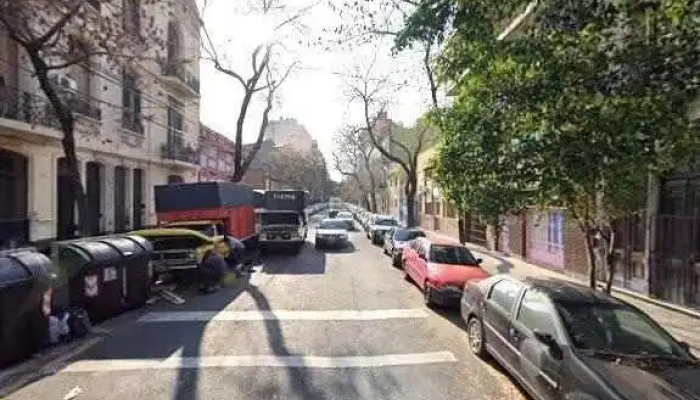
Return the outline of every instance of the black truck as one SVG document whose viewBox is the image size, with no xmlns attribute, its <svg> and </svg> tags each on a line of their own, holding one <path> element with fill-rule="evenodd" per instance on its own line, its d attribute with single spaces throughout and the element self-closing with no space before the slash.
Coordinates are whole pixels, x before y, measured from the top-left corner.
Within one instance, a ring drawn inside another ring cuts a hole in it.
<svg viewBox="0 0 700 400">
<path fill-rule="evenodd" d="M 258 199 L 259 206 L 256 210 L 256 228 L 261 251 L 291 249 L 298 253 L 302 249 L 308 233 L 308 225 L 305 210 L 308 204 L 308 192 L 299 190 L 267 190 Z"/>
</svg>

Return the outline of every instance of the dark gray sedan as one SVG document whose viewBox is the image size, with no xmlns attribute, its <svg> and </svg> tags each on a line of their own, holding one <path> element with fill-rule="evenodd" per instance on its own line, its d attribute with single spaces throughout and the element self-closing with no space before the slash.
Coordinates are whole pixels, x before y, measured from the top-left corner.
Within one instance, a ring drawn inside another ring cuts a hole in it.
<svg viewBox="0 0 700 400">
<path fill-rule="evenodd" d="M 555 400 L 635 400 L 639 399 L 672 400 L 700 400 L 700 365 L 685 343 L 676 340 L 652 319 L 635 307 L 596 290 L 566 281 L 533 279 L 522 281 L 501 274 L 484 280 L 466 285 L 461 300 L 461 314 L 467 325 L 468 338 L 471 351 L 480 356 L 490 355 L 510 373 L 534 399 Z"/>
</svg>

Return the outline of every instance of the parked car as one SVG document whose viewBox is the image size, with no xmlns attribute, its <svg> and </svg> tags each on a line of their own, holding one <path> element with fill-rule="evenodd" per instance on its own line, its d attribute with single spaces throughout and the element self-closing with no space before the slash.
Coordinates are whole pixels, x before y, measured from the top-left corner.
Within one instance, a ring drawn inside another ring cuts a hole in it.
<svg viewBox="0 0 700 400">
<path fill-rule="evenodd" d="M 367 232 L 367 238 L 371 240 L 372 244 L 378 245 L 382 245 L 383 243 L 384 234 L 388 231 L 393 229 L 399 226 L 398 221 L 394 217 L 390 216 L 375 216 L 368 227 Z"/>
<path fill-rule="evenodd" d="M 458 305 L 464 285 L 469 281 L 485 279 L 490 275 L 480 267 L 482 260 L 475 258 L 471 252 L 464 246 L 453 242 L 434 240 L 420 237 L 412 241 L 410 245 L 405 247 L 402 254 L 402 267 L 404 274 L 404 279 L 415 282 L 423 292 L 426 305 L 438 304 L 447 306 Z"/>
<path fill-rule="evenodd" d="M 335 219 L 324 219 L 319 224 L 316 230 L 315 241 L 315 246 L 317 249 L 328 246 L 341 247 L 345 247 L 348 243 L 348 234 L 346 222 Z"/>
<path fill-rule="evenodd" d="M 700 398 L 700 364 L 690 352 L 687 344 L 678 341 L 639 309 L 594 289 L 566 281 L 534 279 L 522 281 L 505 275 L 497 275 L 476 283 L 466 284 L 461 301 L 461 316 L 467 323 L 468 340 L 472 351 L 479 356 L 491 355 L 536 399 L 587 399 L 594 400 L 645 399 L 694 400 Z"/>
<path fill-rule="evenodd" d="M 383 244 L 384 254 L 390 256 L 392 260 L 392 265 L 396 267 L 400 266 L 403 250 L 410 242 L 410 241 L 419 237 L 424 237 L 426 236 L 424 232 L 418 229 L 408 229 L 410 228 L 397 227 L 387 232 L 384 238 Z"/>
<path fill-rule="evenodd" d="M 346 225 L 346 229 L 349 231 L 354 231 L 355 229 L 355 224 L 354 219 L 352 213 L 351 213 L 347 211 L 343 211 L 338 213 L 335 218 L 336 219 L 345 223 Z"/>
</svg>

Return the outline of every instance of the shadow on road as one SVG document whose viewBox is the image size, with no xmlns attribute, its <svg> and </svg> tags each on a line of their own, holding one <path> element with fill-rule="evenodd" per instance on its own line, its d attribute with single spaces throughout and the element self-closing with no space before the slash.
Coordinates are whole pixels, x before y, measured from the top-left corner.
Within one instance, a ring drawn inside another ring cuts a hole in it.
<svg viewBox="0 0 700 400">
<path fill-rule="evenodd" d="M 316 389 L 311 382 L 310 369 L 302 367 L 286 368 L 289 384 L 293 391 L 299 398 L 308 399 L 324 399 L 325 397 L 322 392 Z M 299 354 L 294 354 L 287 348 L 279 320 L 275 319 L 268 319 L 264 321 L 267 334 L 267 338 L 274 355 L 283 357 L 288 356 L 294 356 Z M 271 309 L 269 302 L 262 292 L 260 292 L 256 286 L 249 284 L 246 290 L 251 296 L 259 310 L 267 310 Z"/>
<path fill-rule="evenodd" d="M 269 251 L 259 257 L 258 264 L 262 264 L 262 272 L 266 274 L 291 275 L 322 274 L 326 273 L 326 257 L 324 253 L 314 251 L 313 246 L 309 242 L 305 242 L 304 246 L 298 254 L 283 251 L 273 253 Z"/>
<path fill-rule="evenodd" d="M 334 246 L 327 246 L 319 248 L 315 248 L 316 252 L 338 254 L 353 253 L 356 251 L 356 247 L 352 242 L 348 242 L 345 246 L 341 247 L 337 246 L 333 247 Z"/>
<path fill-rule="evenodd" d="M 467 334 L 466 325 L 461 316 L 458 308 L 436 307 L 432 309 L 436 314 L 443 317 L 461 330 L 466 337 Z M 518 389 L 525 399 L 529 400 L 533 400 L 521 386 L 518 381 L 511 376 L 506 370 L 491 357 L 489 357 L 480 361 L 485 362 L 487 368 L 493 368 L 494 370 L 508 378 Z"/>
</svg>

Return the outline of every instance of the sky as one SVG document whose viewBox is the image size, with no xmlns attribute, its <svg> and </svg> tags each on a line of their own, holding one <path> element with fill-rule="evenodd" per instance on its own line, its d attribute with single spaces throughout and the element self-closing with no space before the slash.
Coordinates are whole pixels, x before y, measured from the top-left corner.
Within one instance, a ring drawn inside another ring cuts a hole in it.
<svg viewBox="0 0 700 400">
<path fill-rule="evenodd" d="M 349 76 L 357 71 L 366 71 L 371 64 L 373 75 L 389 74 L 403 83 L 402 88 L 387 94 L 391 101 L 388 107 L 389 118 L 409 126 L 427 109 L 427 97 L 423 85 L 404 84 L 419 82 L 424 78 L 419 69 L 419 61 L 414 54 L 391 55 L 391 43 L 390 39 L 350 49 L 333 44 L 329 50 L 320 45 L 308 45 L 307 41 L 321 38 L 321 43 L 328 44 L 333 36 L 323 29 L 343 22 L 325 1 L 311 0 L 280 0 L 282 4 L 293 5 L 294 9 L 287 8 L 271 17 L 261 17 L 259 13 L 252 12 L 245 2 L 229 0 L 210 0 L 203 17 L 219 57 L 226 60 L 225 64 L 245 77 L 249 76 L 252 70 L 250 63 L 252 51 L 258 44 L 270 42 L 278 43 L 273 61 L 280 70 L 296 61 L 296 67 L 280 89 L 278 98 L 270 115 L 272 120 L 280 117 L 294 118 L 303 124 L 312 137 L 317 140 L 329 166 L 332 166 L 333 137 L 345 124 L 357 124 L 362 122 L 361 104 L 350 100 L 348 86 Z M 202 88 L 200 118 L 206 125 L 233 139 L 243 91 L 235 79 L 216 70 L 210 61 L 203 59 L 200 66 L 200 77 Z M 250 142 L 256 139 L 262 114 L 263 97 L 256 97 L 249 111 L 244 130 L 244 142 Z M 273 26 L 311 4 L 311 1 L 317 2 L 297 23 L 273 33 Z M 332 172 L 332 177 L 337 180 L 341 176 L 336 172 Z"/>
</svg>

